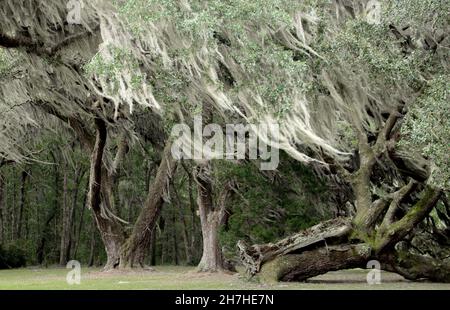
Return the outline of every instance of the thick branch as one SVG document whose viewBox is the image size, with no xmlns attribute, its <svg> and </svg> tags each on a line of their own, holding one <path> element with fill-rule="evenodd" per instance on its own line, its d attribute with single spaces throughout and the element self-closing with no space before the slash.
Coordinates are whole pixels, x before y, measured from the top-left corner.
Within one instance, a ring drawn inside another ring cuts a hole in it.
<svg viewBox="0 0 450 310">
<path fill-rule="evenodd" d="M 418 224 L 425 218 L 434 207 L 438 201 L 441 195 L 441 191 L 437 189 L 427 186 L 424 191 L 423 196 L 407 213 L 403 218 L 389 226 L 388 229 L 379 231 L 376 237 L 376 244 L 374 248 L 378 254 L 388 248 L 393 246 L 402 239 Z"/>
<path fill-rule="evenodd" d="M 0 32 L 0 46 L 7 48 L 24 48 L 28 53 L 32 53 L 42 57 L 53 57 L 63 48 L 68 46 L 76 41 L 84 38 L 91 35 L 96 32 L 100 30 L 100 26 L 98 25 L 91 31 L 89 30 L 81 31 L 70 36 L 66 37 L 59 42 L 51 46 L 46 46 L 42 43 L 34 41 L 32 38 L 21 35 L 15 35 L 15 37 L 12 37 Z"/>
<path fill-rule="evenodd" d="M 107 133 L 106 125 L 104 121 L 98 118 L 95 119 L 96 131 L 96 135 L 95 142 L 92 153 L 91 158 L 91 165 L 89 187 L 88 205 L 94 212 L 99 213 L 101 209 L 100 207 L 101 201 L 102 168 L 102 164 L 105 145 L 106 145 Z"/>
<path fill-rule="evenodd" d="M 350 224 L 350 220 L 347 218 L 337 218 L 319 224 L 292 236 L 281 240 L 276 243 L 271 243 L 260 245 L 249 246 L 243 241 L 238 241 L 238 246 L 240 254 L 240 258 L 250 275 L 256 274 L 264 263 L 273 259 L 276 257 L 295 252 L 296 253 L 319 243 L 327 243 L 327 240 L 342 237 L 346 235 L 351 231 Z"/>
<path fill-rule="evenodd" d="M 424 158 L 419 155 L 410 152 L 392 149 L 389 153 L 390 158 L 400 172 L 406 176 L 410 177 L 414 179 L 419 182 L 424 182 L 428 179 L 430 174 L 428 162 Z"/>
<path fill-rule="evenodd" d="M 414 181 L 410 181 L 409 183 L 396 192 L 392 194 L 393 198 L 386 214 L 379 229 L 380 231 L 383 230 L 387 229 L 393 222 L 395 218 L 395 215 L 397 211 L 400 206 L 400 203 L 408 196 L 417 188 L 417 183 Z"/>
<path fill-rule="evenodd" d="M 382 264 L 382 269 L 388 271 L 397 273 L 409 280 L 415 280 L 426 279 L 437 282 L 450 283 L 450 263 L 447 261 L 441 260 L 428 256 L 411 253 L 410 251 L 401 250 L 397 250 L 383 255 L 379 258 Z"/>
<path fill-rule="evenodd" d="M 122 249 L 121 259 L 120 263 L 122 267 L 133 267 L 135 264 L 143 266 L 143 261 L 148 249 L 153 231 L 162 209 L 164 203 L 168 198 L 169 193 L 168 188 L 170 185 L 170 180 L 176 171 L 177 163 L 173 158 L 171 152 L 172 143 L 167 141 L 164 151 L 163 156 L 154 181 L 149 190 L 146 201 L 138 217 L 132 233 Z"/>
<path fill-rule="evenodd" d="M 230 180 L 225 184 L 223 189 L 219 195 L 217 203 L 219 210 L 219 221 L 222 225 L 226 223 L 228 216 L 227 203 L 234 193 L 236 192 L 235 185 L 236 184 L 234 180 Z"/>
<path fill-rule="evenodd" d="M 111 180 L 112 184 L 115 184 L 119 172 L 119 168 L 129 149 L 128 141 L 127 140 L 125 136 L 125 134 L 122 134 L 119 139 L 116 155 L 112 165 L 112 169 L 110 175 Z"/>
</svg>

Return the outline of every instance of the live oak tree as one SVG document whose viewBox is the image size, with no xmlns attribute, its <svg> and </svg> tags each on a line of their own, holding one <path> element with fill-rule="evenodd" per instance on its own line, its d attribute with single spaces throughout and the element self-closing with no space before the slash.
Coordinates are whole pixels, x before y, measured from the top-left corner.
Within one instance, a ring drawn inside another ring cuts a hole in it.
<svg viewBox="0 0 450 310">
<path fill-rule="evenodd" d="M 104 158 L 108 135 L 107 130 L 108 124 L 120 131 L 132 132 L 126 120 L 120 121 L 117 116 L 113 119 L 114 111 L 110 115 L 104 101 L 109 99 L 98 96 L 88 79 L 83 75 L 82 66 L 94 55 L 99 43 L 99 29 L 94 10 L 86 18 L 86 22 L 81 27 L 66 24 L 67 10 L 64 0 L 54 6 L 48 7 L 44 2 L 18 3 L 1 7 L 3 19 L 0 44 L 7 49 L 16 49 L 21 60 L 5 78 L 9 82 L 2 84 L 2 103 L 6 111 L 2 116 L 7 121 L 1 134 L 5 136 L 5 160 L 24 160 L 24 150 L 12 147 L 21 136 L 20 129 L 25 129 L 27 123 L 38 126 L 47 122 L 49 118 L 41 114 L 35 117 L 29 116 L 34 107 L 64 122 L 74 131 L 86 152 L 91 153 L 91 164 L 88 206 L 92 211 L 104 243 L 108 259 L 105 268 L 110 269 L 120 265 L 126 267 L 136 265 L 143 266 L 142 256 L 135 255 L 147 245 L 150 237 L 146 233 L 149 225 L 155 225 L 155 221 L 148 223 L 148 213 L 157 215 L 164 201 L 163 196 L 166 191 L 166 179 L 175 166 L 167 162 L 172 159 L 163 155 L 155 183 L 150 188 L 141 219 L 135 224 L 139 228 L 127 239 L 120 220 L 116 215 L 113 193 L 115 175 L 126 152 L 129 141 L 124 144 L 123 139 L 119 139 L 114 161 Z M 28 18 L 32 19 L 32 26 L 26 31 L 22 31 L 22 24 L 30 22 Z M 48 17 L 46 26 L 35 21 L 44 16 Z M 124 246 L 125 240 L 130 240 L 131 246 Z M 63 249 L 67 242 L 64 237 L 61 243 Z M 62 252 L 61 263 L 65 260 Z M 32 11 L 38 14 L 28 14 Z M 155 141 L 161 138 L 155 136 Z M 166 149 L 171 149 L 169 144 Z"/>
<path fill-rule="evenodd" d="M 386 2 L 379 20 L 373 20 L 364 2 L 333 3 L 314 1 L 295 6 L 283 1 L 255 1 L 250 4 L 237 1 L 228 2 L 190 3 L 173 1 L 168 3 L 134 1 L 121 7 L 130 31 L 112 27 L 111 33 L 123 35 L 110 36 L 102 51 L 104 59 L 118 59 L 126 49 L 125 67 L 144 68 L 134 75 L 125 70 L 115 71 L 117 82 L 97 74 L 97 81 L 112 94 L 132 105 L 133 101 L 158 108 L 164 103 L 173 109 L 173 102 L 195 106 L 206 101 L 220 109 L 233 110 L 249 121 L 280 122 L 282 134 L 271 144 L 284 150 L 298 160 L 308 162 L 316 160 L 325 164 L 353 188 L 355 213 L 353 217 L 326 222 L 294 237 L 273 245 L 240 246 L 242 259 L 251 274 L 259 273 L 268 264 L 274 279 L 303 279 L 332 270 L 363 266 L 368 259 L 377 258 L 383 262 L 383 268 L 396 271 L 410 278 L 427 278 L 448 281 L 448 272 L 438 273 L 427 266 L 429 259 L 406 248 L 408 237 L 445 195 L 440 188 L 427 181 L 437 169 L 429 169 L 426 159 L 417 154 L 405 153 L 398 144 L 401 139 L 402 120 L 410 107 L 427 87 L 434 76 L 445 74 L 448 66 L 443 59 L 448 43 L 444 30 L 448 23 L 443 16 L 445 2 L 435 2 L 432 7 L 414 1 L 403 7 L 401 1 Z M 167 78 L 159 79 L 161 65 L 174 86 L 169 96 L 164 92 L 159 100 Z M 122 45 L 131 35 L 138 39 L 139 44 Z M 433 261 L 446 271 L 448 263 L 437 260 Z M 133 79 L 138 81 L 138 88 L 130 86 Z M 323 248 L 323 239 L 328 246 Z"/>
<path fill-rule="evenodd" d="M 320 37 L 315 39 L 319 44 L 315 50 L 333 65 L 324 64 L 319 67 L 317 86 L 320 91 L 313 94 L 319 103 L 323 102 L 342 114 L 336 114 L 336 125 L 345 127 L 345 135 L 352 134 L 340 140 L 341 147 L 347 145 L 352 148 L 356 165 L 334 159 L 324 158 L 325 163 L 353 187 L 356 213 L 354 217 L 337 219 L 317 225 L 308 230 L 273 244 L 248 246 L 244 243 L 240 243 L 241 256 L 251 274 L 261 273 L 262 278 L 273 280 L 303 280 L 326 271 L 365 266 L 368 259 L 378 259 L 382 264 L 382 268 L 399 273 L 410 279 L 427 278 L 438 281 L 449 281 L 448 262 L 423 242 L 417 242 L 415 234 L 420 235 L 421 224 L 434 208 L 439 209 L 440 200 L 446 205 L 446 173 L 448 161 L 437 161 L 440 152 L 448 147 L 443 140 L 449 125 L 445 117 L 449 107 L 441 103 L 446 100 L 446 92 L 438 86 L 446 74 L 449 65 L 441 62 L 449 43 L 442 29 L 446 24 L 445 18 L 437 12 L 444 6 L 444 2 L 435 3 L 431 9 L 418 2 L 409 2 L 405 7 L 398 10 L 386 10 L 379 25 L 371 25 L 362 20 L 353 18 L 357 7 L 342 9 L 341 21 L 337 18 L 338 28 L 329 17 L 326 22 L 339 31 L 324 31 L 326 42 L 320 47 Z M 402 12 L 406 8 L 414 8 L 418 15 L 413 19 Z M 445 237 L 432 246 L 444 247 L 449 237 Z M 447 221 L 447 215 L 440 213 L 441 218 L 435 217 L 437 222 Z M 428 161 L 420 154 L 422 150 L 429 158 L 433 156 L 433 162 Z M 419 148 L 407 150 L 403 147 L 414 145 Z M 433 231 L 441 235 L 440 229 L 434 226 Z M 392 0 L 388 8 L 399 4 Z M 444 227 L 443 236 L 449 234 Z"/>
<path fill-rule="evenodd" d="M 115 170 L 104 156 L 110 130 L 124 129 L 133 112 L 145 106 L 159 114 L 166 128 L 179 121 L 190 122 L 206 105 L 226 119 L 280 124 L 280 134 L 270 142 L 300 162 L 317 167 L 324 174 L 331 175 L 353 192 L 347 202 L 355 211 L 315 226 L 274 243 L 255 245 L 239 242 L 240 257 L 250 274 L 271 280 L 301 280 L 333 270 L 365 266 L 368 259 L 379 259 L 384 269 L 397 272 L 410 279 L 426 278 L 439 281 L 449 281 L 449 262 L 435 250 L 448 244 L 448 91 L 448 21 L 445 16 L 449 6 L 447 1 L 383 1 L 379 12 L 365 1 L 335 1 L 239 0 L 221 1 L 143 0 L 110 2 L 98 0 L 85 5 L 79 25 L 66 24 L 67 9 L 61 0 L 51 7 L 42 2 L 22 2 L 0 7 L 0 46 L 17 49 L 24 60 L 17 75 L 1 88 L 3 106 L 10 107 L 16 102 L 23 103 L 7 122 L 15 122 L 0 133 L 0 149 L 6 160 L 21 160 L 26 152 L 10 142 L 22 137 L 13 130 L 22 120 L 34 125 L 37 117 L 31 118 L 29 106 L 38 106 L 69 124 L 91 156 L 89 206 L 93 211 L 108 254 L 107 268 L 141 265 L 163 203 L 167 201 L 168 185 L 177 165 L 170 155 L 170 139 L 166 138 L 157 174 L 140 215 L 129 236 L 125 235 L 111 201 Z M 200 213 L 207 215 L 213 205 L 207 180 L 200 172 L 197 176 Z M 436 241 L 432 248 L 422 240 L 431 225 L 432 235 L 427 237 Z M 207 228 L 208 233 L 215 235 L 217 228 Z M 115 158 L 122 158 L 119 145 Z"/>
</svg>

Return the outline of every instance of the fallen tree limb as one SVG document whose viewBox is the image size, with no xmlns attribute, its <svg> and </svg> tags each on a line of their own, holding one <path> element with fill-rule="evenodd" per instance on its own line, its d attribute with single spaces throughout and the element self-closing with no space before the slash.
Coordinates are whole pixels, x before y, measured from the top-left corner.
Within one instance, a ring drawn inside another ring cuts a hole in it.
<svg viewBox="0 0 450 310">
<path fill-rule="evenodd" d="M 365 268 L 371 254 L 371 248 L 365 244 L 345 244 L 341 245 L 326 247 L 322 247 L 315 249 L 306 251 L 299 254 L 289 254 L 281 256 L 263 265 L 259 277 L 263 282 L 290 281 L 303 281 L 309 278 L 326 273 L 330 271 L 334 271 L 353 268 Z"/>
<path fill-rule="evenodd" d="M 271 243 L 260 245 L 255 245 L 249 246 L 243 241 L 238 241 L 239 256 L 245 267 L 248 274 L 253 275 L 259 272 L 262 265 L 266 262 L 272 260 L 277 257 L 289 254 L 295 252 L 300 252 L 304 249 L 320 243 L 327 245 L 327 240 L 342 237 L 348 234 L 351 230 L 350 219 L 346 218 L 337 218 L 319 224 L 312 227 L 287 238 L 283 239 L 276 243 Z"/>
</svg>

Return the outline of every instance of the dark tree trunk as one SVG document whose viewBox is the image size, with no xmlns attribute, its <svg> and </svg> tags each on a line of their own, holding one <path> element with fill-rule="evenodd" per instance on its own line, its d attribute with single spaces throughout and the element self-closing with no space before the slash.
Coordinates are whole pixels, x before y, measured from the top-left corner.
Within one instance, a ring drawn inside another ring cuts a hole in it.
<svg viewBox="0 0 450 310">
<path fill-rule="evenodd" d="M 79 221 L 76 232 L 74 240 L 75 240 L 74 251 L 74 258 L 78 257 L 77 256 L 79 246 L 80 242 L 81 234 L 84 222 L 84 216 L 86 208 L 87 201 L 88 189 L 85 189 L 83 193 L 83 200 Z M 86 185 L 89 186 L 89 184 Z"/>
<path fill-rule="evenodd" d="M 37 260 L 39 265 L 43 264 L 45 257 L 45 248 L 47 241 L 50 236 L 51 227 L 50 225 L 54 218 L 56 217 L 57 213 L 57 205 L 53 205 L 52 208 L 47 215 L 43 228 L 36 252 Z"/>
<path fill-rule="evenodd" d="M 62 223 L 61 232 L 60 247 L 60 251 L 59 263 L 62 267 L 67 263 L 67 249 L 69 244 L 70 226 L 70 221 L 71 211 L 69 206 L 68 195 L 68 170 L 67 163 L 64 164 L 63 181 L 63 192 L 62 215 Z"/>
<path fill-rule="evenodd" d="M 150 264 L 151 266 L 155 266 L 156 264 L 156 249 L 157 245 L 156 240 L 156 231 L 155 233 L 156 228 L 154 228 L 152 232 L 152 237 L 150 247 Z"/>
<path fill-rule="evenodd" d="M 19 207 L 19 211 L 17 227 L 17 234 L 16 234 L 18 238 L 22 238 L 23 219 L 25 210 L 25 205 L 26 195 L 25 191 L 26 187 L 26 181 L 28 176 L 28 172 L 26 171 L 22 171 L 21 176 L 20 198 Z"/>
<path fill-rule="evenodd" d="M 3 243 L 5 230 L 4 225 L 4 204 L 5 198 L 4 200 L 5 194 L 5 184 L 4 179 L 2 174 L 0 174 L 0 244 L 2 244 Z"/>
<path fill-rule="evenodd" d="M 54 165 L 54 196 L 53 205 L 51 209 L 48 213 L 46 217 L 39 242 L 36 251 L 37 260 L 39 264 L 43 264 L 45 257 L 45 249 L 47 241 L 50 236 L 51 232 L 51 227 L 50 225 L 55 217 L 57 216 L 60 200 L 60 192 L 59 188 L 60 184 L 60 175 L 59 170 L 56 164 L 56 157 L 53 151 L 50 154 L 52 158 Z"/>
<path fill-rule="evenodd" d="M 192 249 L 191 253 L 192 257 L 192 263 L 197 256 L 195 251 L 197 243 L 197 237 L 196 239 L 198 229 L 197 224 L 198 220 L 197 219 L 197 209 L 194 194 L 195 181 L 193 175 L 192 169 L 190 170 L 186 164 L 182 160 L 182 166 L 186 173 L 188 178 L 189 200 L 189 207 L 191 215 L 191 233 L 190 248 Z"/>
<path fill-rule="evenodd" d="M 176 219 L 176 214 L 174 209 L 170 211 L 172 211 L 172 226 L 173 224 L 172 231 L 173 247 L 173 251 L 174 255 L 173 258 L 173 262 L 175 265 L 179 265 L 179 255 L 178 244 Z"/>
</svg>

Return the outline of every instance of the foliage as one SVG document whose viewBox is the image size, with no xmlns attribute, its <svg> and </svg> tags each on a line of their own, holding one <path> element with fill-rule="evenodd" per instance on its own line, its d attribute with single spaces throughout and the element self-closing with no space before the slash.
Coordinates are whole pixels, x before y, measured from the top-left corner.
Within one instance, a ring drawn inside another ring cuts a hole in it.
<svg viewBox="0 0 450 310">
<path fill-rule="evenodd" d="M 17 244 L 4 245 L 4 246 L 0 245 L 0 269 L 7 269 L 24 267 L 26 264 L 26 255 L 23 249 Z"/>
<path fill-rule="evenodd" d="M 428 83 L 426 89 L 411 108 L 408 114 L 402 131 L 403 135 L 402 145 L 412 150 L 416 150 L 424 155 L 432 161 L 433 165 L 433 173 L 430 182 L 434 185 L 446 189 L 450 189 L 450 106 L 449 102 L 450 98 L 450 75 L 438 76 Z"/>
</svg>

